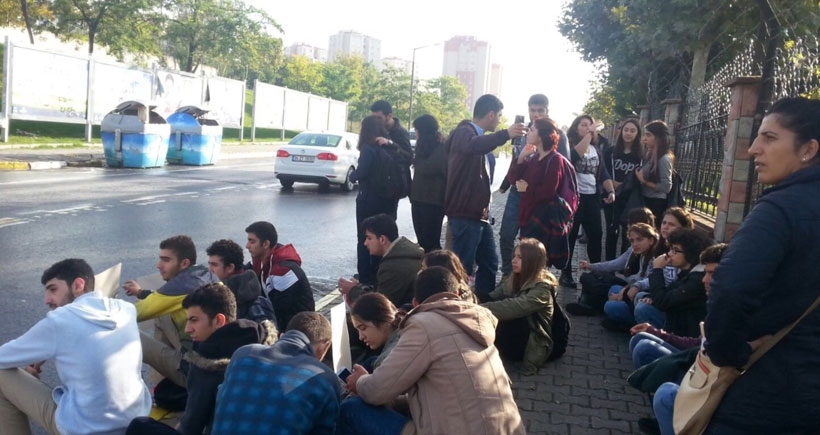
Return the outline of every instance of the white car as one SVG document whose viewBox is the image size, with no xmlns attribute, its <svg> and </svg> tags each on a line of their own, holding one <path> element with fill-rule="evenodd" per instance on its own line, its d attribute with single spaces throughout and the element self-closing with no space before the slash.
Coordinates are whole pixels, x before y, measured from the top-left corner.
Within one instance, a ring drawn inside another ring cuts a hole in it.
<svg viewBox="0 0 820 435">
<path fill-rule="evenodd" d="M 359 153 L 357 149 L 358 135 L 353 133 L 343 132 L 322 132 L 308 131 L 297 134 L 288 144 L 281 147 L 277 152 L 274 169 L 275 174 L 284 188 L 291 188 L 295 182 L 316 183 L 323 187 L 332 184 L 339 184 L 344 191 L 349 191 L 353 189 L 355 183 L 350 180 L 351 175 L 357 166 Z"/>
</svg>

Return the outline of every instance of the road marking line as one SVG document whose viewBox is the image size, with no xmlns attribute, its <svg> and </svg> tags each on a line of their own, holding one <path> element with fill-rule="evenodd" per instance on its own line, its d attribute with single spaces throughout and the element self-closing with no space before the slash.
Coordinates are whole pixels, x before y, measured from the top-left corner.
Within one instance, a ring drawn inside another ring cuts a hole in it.
<svg viewBox="0 0 820 435">
<path fill-rule="evenodd" d="M 119 202 L 128 203 L 134 203 L 146 201 L 154 200 L 158 198 L 161 198 L 170 196 L 170 194 L 163 194 L 161 195 L 157 195 L 141 197 L 133 199 L 126 200 L 122 200 Z"/>
<path fill-rule="evenodd" d="M 39 213 L 54 214 L 67 214 L 73 212 L 90 210 L 96 206 L 93 204 L 85 204 L 77 206 L 62 209 L 52 210 L 36 210 L 28 212 L 23 212 L 17 214 L 21 215 L 30 215 Z"/>
<path fill-rule="evenodd" d="M 147 205 L 167 202 L 164 200 L 155 200 L 157 201 L 153 201 L 141 203 L 134 204 L 137 205 L 142 206 Z"/>
<path fill-rule="evenodd" d="M 23 224 L 30 222 L 29 220 L 26 220 L 14 218 L 0 218 L 0 228 L 10 226 L 16 225 Z"/>
</svg>

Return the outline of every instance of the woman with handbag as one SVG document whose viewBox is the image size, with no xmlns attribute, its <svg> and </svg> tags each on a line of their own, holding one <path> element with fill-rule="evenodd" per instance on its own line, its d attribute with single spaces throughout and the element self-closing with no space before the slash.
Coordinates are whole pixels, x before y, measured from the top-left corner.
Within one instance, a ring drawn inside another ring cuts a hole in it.
<svg viewBox="0 0 820 435">
<path fill-rule="evenodd" d="M 615 146 L 609 147 L 603 151 L 603 157 L 606 168 L 611 175 L 616 194 L 616 201 L 603 206 L 606 223 L 605 252 L 605 260 L 612 260 L 616 258 L 617 242 L 621 239 L 621 246 L 620 253 L 622 254 L 631 246 L 627 240 L 627 227 L 621 220 L 621 216 L 626 212 L 627 202 L 632 189 L 637 187 L 634 181 L 634 170 L 640 166 L 642 157 L 641 132 L 639 121 L 635 119 L 627 119 L 622 125 Z"/>
<path fill-rule="evenodd" d="M 445 139 L 440 132 L 438 122 L 432 115 L 423 115 L 412 121 L 417 135 L 416 150 L 414 162 L 414 171 L 410 194 L 412 221 L 419 245 L 428 253 L 441 248 L 441 233 L 444 214 L 444 205 L 447 171 L 447 155 L 444 144 Z"/>
<path fill-rule="evenodd" d="M 656 216 L 662 216 L 668 205 L 668 196 L 672 189 L 674 156 L 670 148 L 668 126 L 662 121 L 657 120 L 649 123 L 644 127 L 642 142 L 646 149 L 646 154 L 642 167 L 635 170 L 635 175 L 641 186 L 644 203 Z"/>
<path fill-rule="evenodd" d="M 744 369 L 722 397 L 705 432 L 709 434 L 817 433 L 820 423 L 820 340 L 820 312 L 810 310 L 820 294 L 820 269 L 816 266 L 820 253 L 820 153 L 820 101 L 803 98 L 785 98 L 775 103 L 768 111 L 748 152 L 753 159 L 760 183 L 772 186 L 765 191 L 739 228 L 713 276 L 705 325 L 705 353 L 716 367 Z M 679 425 L 678 407 L 676 402 L 675 426 Z M 781 341 L 764 338 L 775 333 Z M 685 391 L 682 383 L 677 402 Z M 759 344 L 761 352 L 755 352 Z"/>
</svg>

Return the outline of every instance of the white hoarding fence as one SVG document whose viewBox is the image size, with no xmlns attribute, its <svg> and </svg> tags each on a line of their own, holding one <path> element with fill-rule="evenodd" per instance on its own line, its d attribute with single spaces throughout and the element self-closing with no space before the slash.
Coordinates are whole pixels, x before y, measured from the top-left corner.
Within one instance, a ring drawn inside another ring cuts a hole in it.
<svg viewBox="0 0 820 435">
<path fill-rule="evenodd" d="M 253 121 L 251 136 L 254 141 L 257 128 L 276 129 L 299 131 L 307 130 L 330 131 L 345 131 L 347 114 L 347 103 L 264 83 L 256 80 L 254 86 Z M 284 130 L 281 135 L 284 139 Z"/>
</svg>

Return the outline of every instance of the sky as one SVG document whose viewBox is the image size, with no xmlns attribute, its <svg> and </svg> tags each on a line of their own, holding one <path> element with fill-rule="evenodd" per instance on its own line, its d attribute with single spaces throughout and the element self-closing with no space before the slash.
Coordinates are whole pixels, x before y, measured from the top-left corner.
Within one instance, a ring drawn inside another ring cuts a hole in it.
<svg viewBox="0 0 820 435">
<path fill-rule="evenodd" d="M 510 120 L 517 114 L 526 115 L 528 96 L 537 93 L 548 95 L 550 114 L 560 125 L 569 125 L 585 104 L 592 88 L 591 81 L 595 79 L 596 67 L 585 62 L 559 32 L 557 26 L 563 4 L 562 0 L 521 1 L 518 8 L 500 1 L 478 0 L 466 2 L 450 0 L 417 0 L 400 2 L 379 2 L 359 0 L 315 0 L 308 2 L 284 2 L 268 0 L 245 0 L 249 4 L 265 10 L 283 27 L 282 38 L 285 46 L 297 43 L 304 43 L 327 49 L 330 36 L 344 30 L 352 30 L 381 40 L 381 58 L 394 57 L 411 60 L 414 48 L 438 43 L 442 45 L 416 50 L 416 74 L 422 78 L 438 77 L 442 74 L 443 42 L 454 36 L 472 36 L 491 44 L 491 63 L 501 64 L 503 68 L 502 85 L 500 97 L 505 106 L 504 115 Z"/>
</svg>

